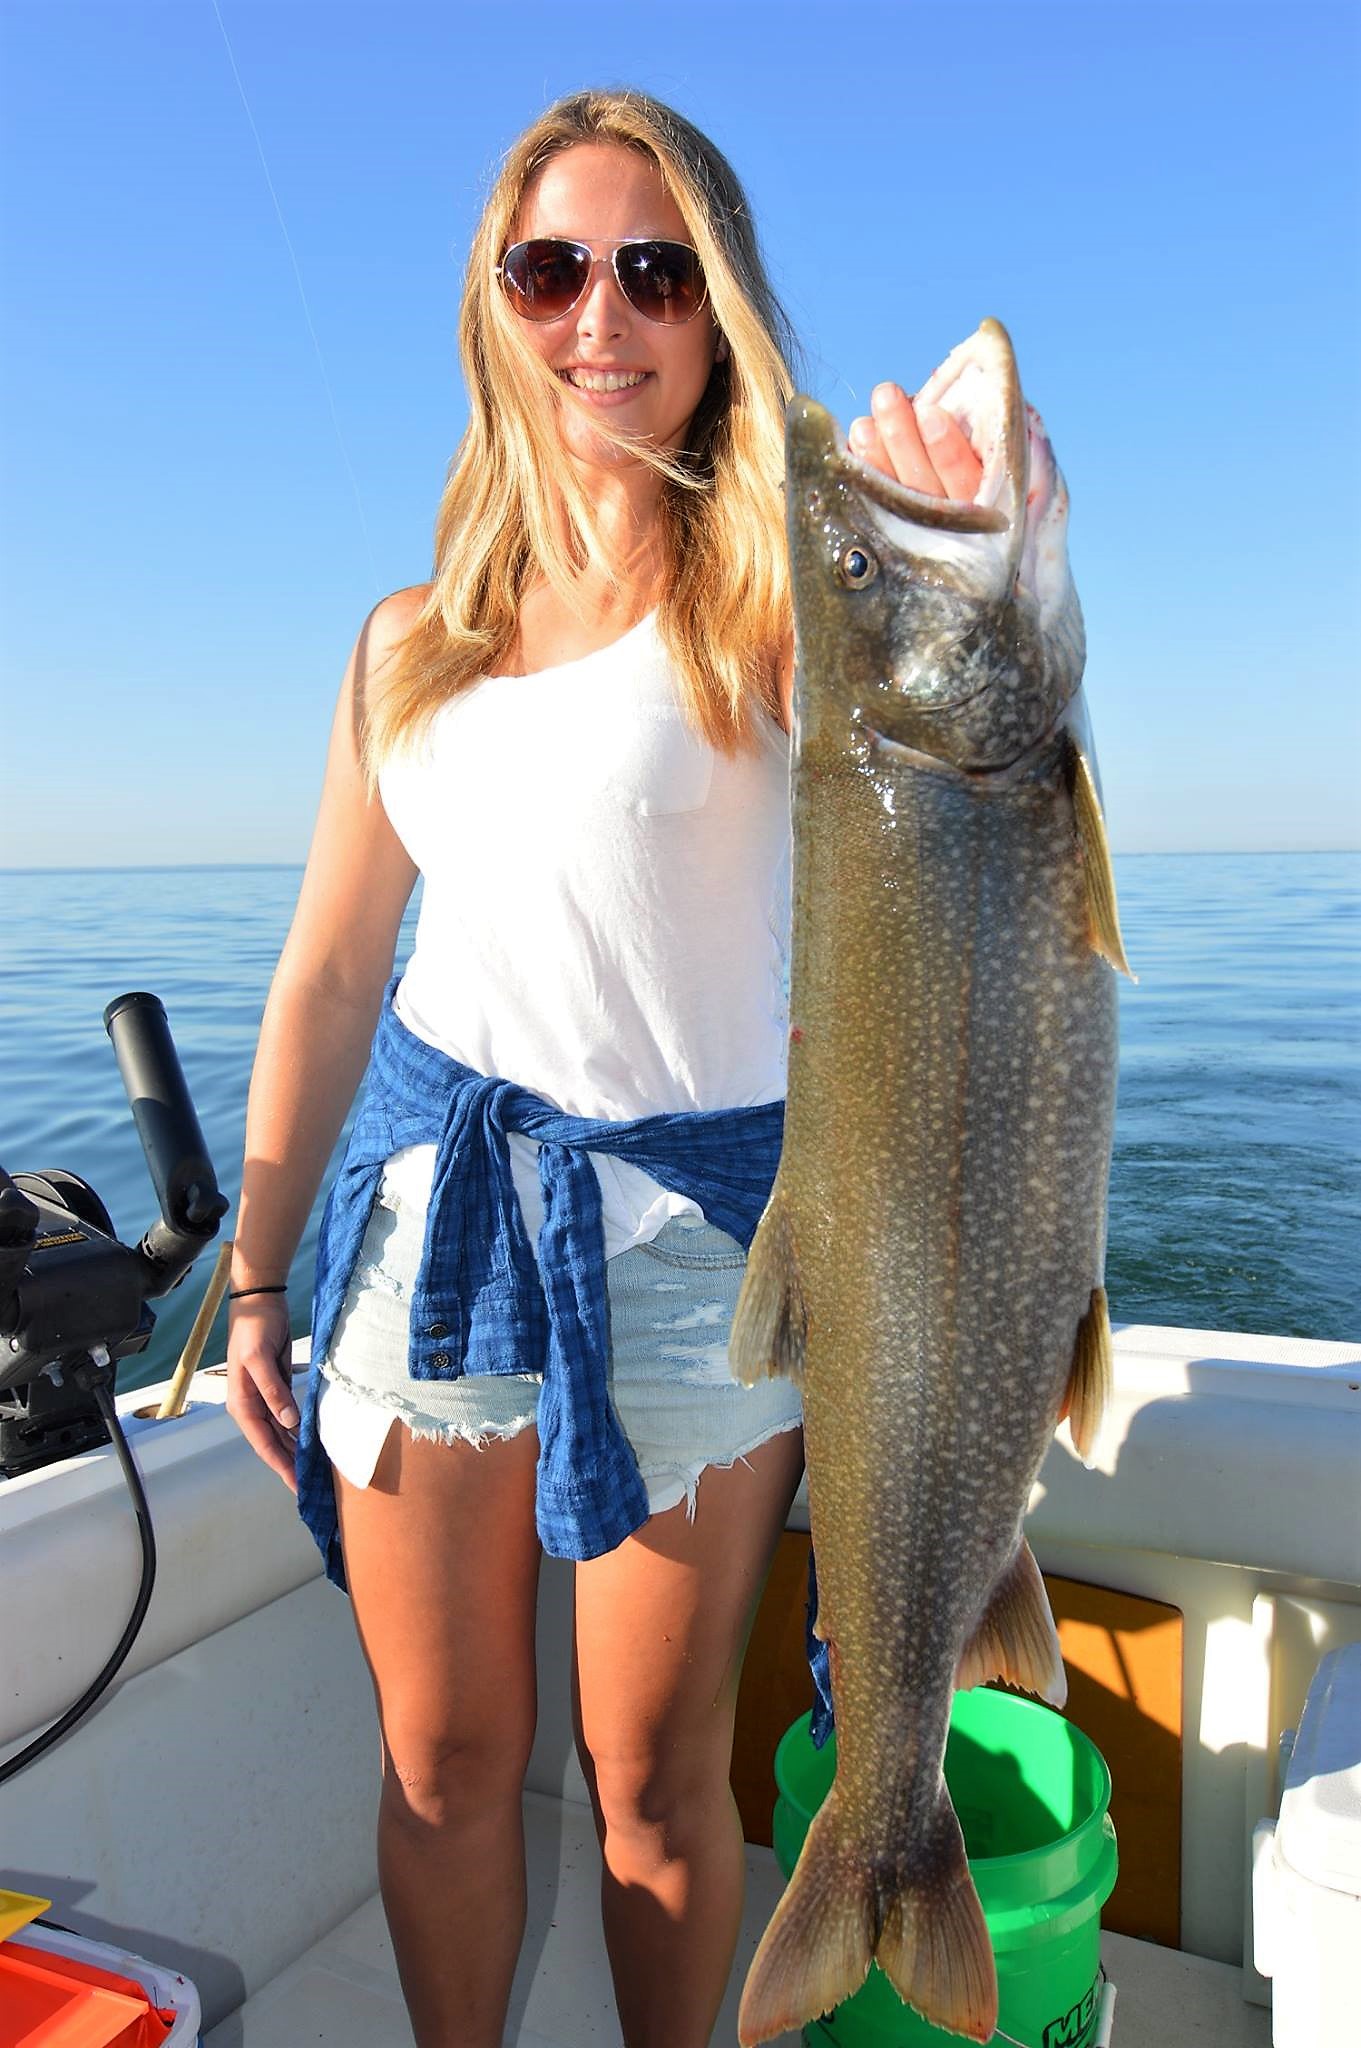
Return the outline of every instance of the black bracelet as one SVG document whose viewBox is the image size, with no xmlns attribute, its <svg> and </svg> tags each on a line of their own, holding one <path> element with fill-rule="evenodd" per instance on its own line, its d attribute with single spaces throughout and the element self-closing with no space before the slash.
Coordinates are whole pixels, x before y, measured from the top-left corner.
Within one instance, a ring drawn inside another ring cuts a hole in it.
<svg viewBox="0 0 1361 2048">
<path fill-rule="evenodd" d="M 261 1286 L 237 1290 L 229 1290 L 227 1297 L 229 1301 L 243 1298 L 247 1296 L 262 1294 L 287 1294 L 287 1283 Z"/>
</svg>

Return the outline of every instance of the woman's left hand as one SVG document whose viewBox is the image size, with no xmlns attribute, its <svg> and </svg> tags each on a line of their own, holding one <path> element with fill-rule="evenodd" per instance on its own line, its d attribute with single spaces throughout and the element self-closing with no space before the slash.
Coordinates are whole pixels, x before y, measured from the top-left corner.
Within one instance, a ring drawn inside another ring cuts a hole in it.
<svg viewBox="0 0 1361 2048">
<path fill-rule="evenodd" d="M 871 396 L 872 416 L 853 419 L 848 433 L 851 451 L 858 459 L 875 466 L 904 485 L 921 492 L 967 502 L 974 500 L 982 475 L 982 464 L 958 424 L 941 407 L 914 401 L 895 382 L 877 384 Z"/>
</svg>

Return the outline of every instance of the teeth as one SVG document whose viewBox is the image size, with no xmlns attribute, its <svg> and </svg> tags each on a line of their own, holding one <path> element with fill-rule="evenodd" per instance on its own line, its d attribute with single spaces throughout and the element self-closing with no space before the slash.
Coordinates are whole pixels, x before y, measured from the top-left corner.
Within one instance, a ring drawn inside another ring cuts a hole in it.
<svg viewBox="0 0 1361 2048">
<path fill-rule="evenodd" d="M 577 388 L 591 391 L 610 392 L 633 387 L 641 383 L 648 373 L 644 372 L 629 373 L 595 372 L 578 369 L 570 369 L 562 373 L 566 379 Z"/>
</svg>

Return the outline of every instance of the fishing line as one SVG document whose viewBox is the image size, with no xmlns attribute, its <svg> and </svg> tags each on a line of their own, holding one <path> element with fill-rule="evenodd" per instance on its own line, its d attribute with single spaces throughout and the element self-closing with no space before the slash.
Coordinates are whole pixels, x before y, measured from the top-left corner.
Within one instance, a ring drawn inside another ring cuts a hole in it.
<svg viewBox="0 0 1361 2048">
<path fill-rule="evenodd" d="M 347 450 L 330 381 L 307 297 L 299 264 L 268 165 L 261 137 L 251 109 L 218 1 L 210 0 L 222 36 L 243 108 L 253 136 L 265 180 L 292 267 L 342 459 L 350 481 L 370 566 L 373 588 L 377 588 L 378 574 L 370 534 L 363 508 L 359 484 Z"/>
</svg>

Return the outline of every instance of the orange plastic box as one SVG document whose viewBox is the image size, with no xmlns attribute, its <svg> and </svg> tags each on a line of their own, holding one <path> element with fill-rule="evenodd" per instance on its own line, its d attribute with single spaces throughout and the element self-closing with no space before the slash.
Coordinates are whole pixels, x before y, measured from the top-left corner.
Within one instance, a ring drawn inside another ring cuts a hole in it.
<svg viewBox="0 0 1361 2048">
<path fill-rule="evenodd" d="M 31 1925 L 0 1945 L 0 2048 L 193 2048 L 198 2040 L 199 2005 L 196 1991 L 186 1978 L 121 1951 L 57 1929 Z"/>
</svg>

